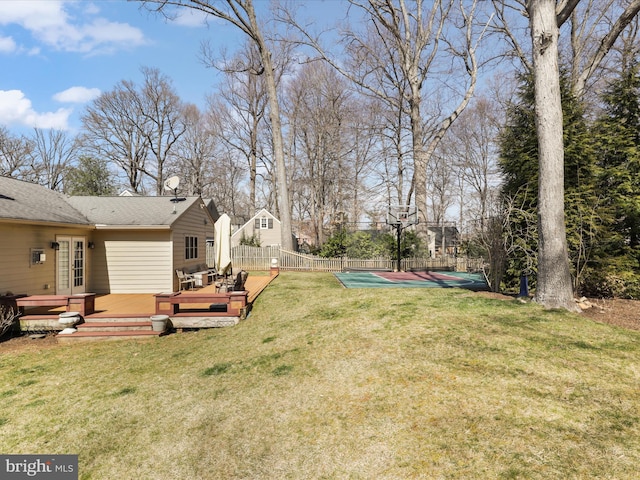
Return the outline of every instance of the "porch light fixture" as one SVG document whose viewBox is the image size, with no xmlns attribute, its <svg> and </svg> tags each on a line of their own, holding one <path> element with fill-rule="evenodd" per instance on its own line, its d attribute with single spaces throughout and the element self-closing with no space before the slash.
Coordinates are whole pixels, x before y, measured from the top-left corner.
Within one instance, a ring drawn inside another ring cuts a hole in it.
<svg viewBox="0 0 640 480">
<path fill-rule="evenodd" d="M 57 242 L 53 241 L 52 243 L 51 241 L 51 248 L 56 251 L 59 250 L 60 246 L 61 245 Z"/>
<path fill-rule="evenodd" d="M 90 249 L 94 249 L 95 247 L 95 243 L 93 242 L 88 242 L 88 248 Z"/>
</svg>

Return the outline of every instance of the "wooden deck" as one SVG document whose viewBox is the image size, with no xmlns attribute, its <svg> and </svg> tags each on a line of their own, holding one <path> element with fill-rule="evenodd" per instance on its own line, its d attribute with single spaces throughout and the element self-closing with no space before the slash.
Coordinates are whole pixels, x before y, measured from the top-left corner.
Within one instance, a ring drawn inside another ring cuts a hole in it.
<svg viewBox="0 0 640 480">
<path fill-rule="evenodd" d="M 154 294 L 98 294 L 95 298 L 95 311 L 84 318 L 85 322 L 118 321 L 132 320 L 137 321 L 148 320 L 151 316 L 156 314 L 156 303 Z M 52 308 L 42 307 L 26 308 L 20 320 L 22 330 L 27 330 L 50 329 L 59 329 L 58 315 L 67 310 L 63 307 Z M 192 315 L 180 314 L 181 318 L 172 320 L 175 326 L 181 328 L 203 328 L 236 324 L 240 319 L 218 319 L 214 316 L 202 317 L 195 311 Z M 277 276 L 271 275 L 249 275 L 245 284 L 245 289 L 249 292 L 247 298 L 250 307 L 258 296 Z M 191 291 L 182 291 L 180 295 L 201 294 L 206 292 L 217 293 L 214 284 Z"/>
</svg>

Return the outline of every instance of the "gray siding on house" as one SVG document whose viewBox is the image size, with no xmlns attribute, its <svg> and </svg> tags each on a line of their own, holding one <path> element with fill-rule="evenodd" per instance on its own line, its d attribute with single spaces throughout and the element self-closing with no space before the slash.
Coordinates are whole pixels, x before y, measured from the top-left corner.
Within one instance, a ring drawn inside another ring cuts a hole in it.
<svg viewBox="0 0 640 480">
<path fill-rule="evenodd" d="M 232 247 L 239 246 L 243 236 L 248 239 L 248 238 L 255 237 L 260 242 L 260 246 L 264 247 L 281 245 L 281 222 L 265 209 L 263 209 L 235 232 L 232 234 Z M 271 224 L 274 228 L 256 228 L 256 219 L 263 219 L 272 220 Z"/>
</svg>

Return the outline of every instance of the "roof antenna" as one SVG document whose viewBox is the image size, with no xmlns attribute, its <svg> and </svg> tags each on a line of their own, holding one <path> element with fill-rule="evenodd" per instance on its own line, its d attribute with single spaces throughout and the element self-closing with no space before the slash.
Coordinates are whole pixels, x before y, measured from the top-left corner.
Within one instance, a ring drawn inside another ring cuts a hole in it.
<svg viewBox="0 0 640 480">
<path fill-rule="evenodd" d="M 176 214 L 176 204 L 179 202 L 187 200 L 183 197 L 178 197 L 177 192 L 178 187 L 180 183 L 180 180 L 178 176 L 173 176 L 169 178 L 164 182 L 164 189 L 173 191 L 174 197 L 170 200 L 173 204 L 173 214 Z"/>
</svg>

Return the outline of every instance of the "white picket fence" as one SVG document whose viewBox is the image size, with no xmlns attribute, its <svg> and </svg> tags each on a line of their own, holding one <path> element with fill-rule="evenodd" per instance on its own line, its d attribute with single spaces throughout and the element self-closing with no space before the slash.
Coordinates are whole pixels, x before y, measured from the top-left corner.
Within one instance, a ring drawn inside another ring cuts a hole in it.
<svg viewBox="0 0 640 480">
<path fill-rule="evenodd" d="M 348 270 L 397 270 L 397 260 L 389 257 L 381 257 L 369 259 L 358 259 L 346 257 L 327 258 L 285 250 L 278 247 L 251 247 L 242 245 L 232 248 L 232 263 L 234 268 L 248 270 L 269 270 L 274 259 L 281 270 L 298 271 L 314 271 L 337 272 Z M 473 259 L 465 257 L 439 257 L 437 258 L 411 258 L 401 259 L 401 270 L 407 271 L 413 269 L 468 271 L 482 271 L 483 259 Z"/>
</svg>

